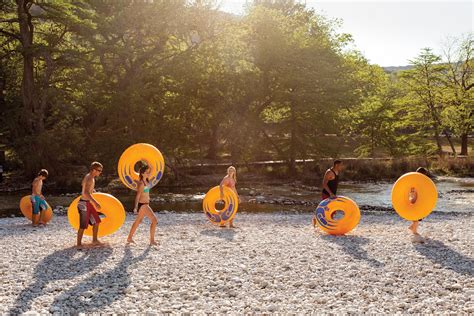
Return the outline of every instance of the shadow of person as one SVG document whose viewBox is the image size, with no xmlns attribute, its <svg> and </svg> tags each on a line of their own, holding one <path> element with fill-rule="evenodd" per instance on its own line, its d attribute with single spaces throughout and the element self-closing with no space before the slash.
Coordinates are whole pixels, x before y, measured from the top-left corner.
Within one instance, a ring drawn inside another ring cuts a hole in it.
<svg viewBox="0 0 474 316">
<path fill-rule="evenodd" d="M 133 257 L 131 248 L 128 244 L 125 248 L 123 257 L 117 265 L 112 269 L 99 274 L 96 274 L 71 288 L 57 296 L 51 306 L 51 310 L 59 311 L 62 313 L 88 313 L 94 311 L 99 311 L 103 307 L 111 304 L 126 294 L 126 290 L 132 283 L 128 269 L 130 265 L 141 261 L 147 257 L 151 247 L 147 247 L 143 253 L 137 257 Z"/>
<path fill-rule="evenodd" d="M 458 252 L 446 245 L 441 241 L 427 238 L 424 238 L 425 243 L 415 243 L 414 246 L 417 252 L 433 262 L 433 263 L 437 263 L 459 274 L 464 274 L 472 276 L 474 275 L 474 260 L 467 256 Z"/>
<path fill-rule="evenodd" d="M 370 258 L 366 250 L 361 246 L 369 243 L 369 239 L 360 236 L 348 235 L 337 236 L 331 235 L 323 235 L 322 238 L 326 240 L 336 244 L 346 253 L 353 257 L 354 259 L 366 261 L 370 266 L 375 267 L 383 267 L 385 264 L 373 258 Z"/>
<path fill-rule="evenodd" d="M 224 239 L 228 241 L 233 241 L 236 234 L 235 229 L 220 228 L 216 227 L 217 228 L 202 230 L 199 234 L 212 237 L 216 237 Z"/>
<path fill-rule="evenodd" d="M 7 225 L 0 225 L 0 240 L 8 237 L 17 236 L 24 236 L 34 234 L 38 232 L 44 232 L 44 230 L 48 228 L 43 226 L 33 227 L 30 221 L 30 223 L 24 222 L 26 223 L 19 223 Z"/>
<path fill-rule="evenodd" d="M 16 300 L 14 305 L 10 310 L 9 314 L 19 314 L 29 310 L 34 299 L 43 295 L 46 284 L 59 280 L 70 279 L 91 271 L 107 259 L 112 253 L 111 247 L 91 248 L 83 251 L 79 251 L 74 247 L 59 250 L 49 255 L 39 262 L 35 268 L 34 275 L 34 282 L 20 292 Z"/>
</svg>

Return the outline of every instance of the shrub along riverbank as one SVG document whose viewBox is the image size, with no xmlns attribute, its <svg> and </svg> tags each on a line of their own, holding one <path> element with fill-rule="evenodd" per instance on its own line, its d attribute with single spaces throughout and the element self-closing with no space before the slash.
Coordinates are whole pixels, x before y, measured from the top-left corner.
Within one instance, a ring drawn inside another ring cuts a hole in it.
<svg viewBox="0 0 474 316">
<path fill-rule="evenodd" d="M 436 176 L 474 177 L 474 157 L 444 158 L 433 158 L 419 157 L 417 158 L 388 159 L 348 158 L 343 159 L 345 168 L 341 177 L 343 181 L 392 181 L 407 172 L 414 171 L 419 167 L 426 167 Z M 284 161 L 275 161 L 244 163 L 236 163 L 239 184 L 246 184 L 266 182 L 274 184 L 298 181 L 307 185 L 319 185 L 326 169 L 332 165 L 332 159 L 319 159 L 321 160 L 297 161 L 296 173 L 289 177 L 288 164 Z M 207 187 L 216 185 L 225 174 L 227 167 L 233 163 L 214 163 L 195 165 L 167 167 L 160 186 L 164 188 L 189 187 Z M 87 171 L 86 166 L 79 166 L 71 169 L 69 174 L 51 174 L 49 179 L 45 183 L 45 188 L 51 191 L 64 192 L 75 192 L 79 190 L 82 177 Z M 4 182 L 0 184 L 0 192 L 24 190 L 30 188 L 31 179 L 23 175 L 19 169 L 7 174 Z M 117 176 L 115 167 L 106 166 L 104 175 L 97 179 L 97 186 L 112 189 L 123 188 Z"/>
</svg>

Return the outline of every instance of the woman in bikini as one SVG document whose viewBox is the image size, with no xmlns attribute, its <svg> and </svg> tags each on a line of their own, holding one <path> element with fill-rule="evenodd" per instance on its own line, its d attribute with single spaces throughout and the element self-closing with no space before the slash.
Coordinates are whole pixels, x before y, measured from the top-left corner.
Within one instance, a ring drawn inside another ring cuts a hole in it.
<svg viewBox="0 0 474 316">
<path fill-rule="evenodd" d="M 238 198 L 240 203 L 240 198 L 236 190 L 235 186 L 237 181 L 236 172 L 236 168 L 232 166 L 229 166 L 227 170 L 227 175 L 224 177 L 219 186 L 220 188 L 220 197 L 222 201 L 224 198 L 224 191 L 223 187 L 225 186 L 229 188 L 233 191 L 234 191 Z M 229 221 L 229 228 L 233 228 L 235 227 L 233 224 L 233 219 Z M 225 225 L 221 225 L 220 227 L 225 227 Z"/>
<path fill-rule="evenodd" d="M 147 164 L 140 168 L 139 173 L 139 178 L 136 197 L 135 200 L 135 206 L 133 212 L 138 215 L 136 219 L 131 228 L 127 241 L 129 243 L 134 243 L 133 238 L 136 230 L 144 217 L 148 217 L 151 221 L 150 230 L 150 244 L 153 245 L 157 245 L 157 244 L 154 238 L 157 224 L 157 219 L 153 211 L 149 205 L 150 198 L 149 193 L 151 188 L 151 184 L 148 179 L 150 175 L 150 169 Z"/>
</svg>

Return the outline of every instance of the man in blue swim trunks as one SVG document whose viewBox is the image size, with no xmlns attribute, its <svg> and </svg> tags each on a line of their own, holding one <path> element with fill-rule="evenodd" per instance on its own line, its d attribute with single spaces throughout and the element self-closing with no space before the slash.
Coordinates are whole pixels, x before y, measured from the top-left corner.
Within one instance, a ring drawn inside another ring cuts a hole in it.
<svg viewBox="0 0 474 316">
<path fill-rule="evenodd" d="M 42 194 L 42 190 L 43 182 L 48 176 L 48 172 L 45 168 L 39 171 L 37 176 L 32 183 L 32 193 L 30 197 L 32 205 L 32 224 L 34 228 L 40 224 L 45 225 L 46 223 L 42 219 L 42 214 L 46 211 L 48 207 L 44 197 Z"/>
</svg>

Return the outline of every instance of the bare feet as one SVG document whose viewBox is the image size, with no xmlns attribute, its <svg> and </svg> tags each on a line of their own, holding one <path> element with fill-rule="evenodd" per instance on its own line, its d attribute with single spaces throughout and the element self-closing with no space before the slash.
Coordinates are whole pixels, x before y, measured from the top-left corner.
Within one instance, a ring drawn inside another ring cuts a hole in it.
<svg viewBox="0 0 474 316">
<path fill-rule="evenodd" d="M 127 243 L 131 244 L 135 244 L 134 240 L 132 238 L 128 238 L 127 241 Z"/>
<path fill-rule="evenodd" d="M 156 245 L 154 246 L 159 245 L 159 243 L 155 241 L 150 241 L 150 245 Z"/>
<path fill-rule="evenodd" d="M 413 237 L 412 242 L 417 243 L 423 243 L 425 242 L 424 238 L 420 235 L 421 234 L 415 233 Z"/>
<path fill-rule="evenodd" d="M 418 233 L 417 228 L 418 230 L 418 222 L 413 222 L 408 228 L 413 234 L 417 235 Z"/>
<path fill-rule="evenodd" d="M 97 247 L 102 246 L 105 244 L 97 240 L 94 241 L 92 241 L 92 246 Z"/>
<path fill-rule="evenodd" d="M 316 219 L 313 215 L 312 222 L 313 228 L 315 228 L 317 223 Z"/>
<path fill-rule="evenodd" d="M 79 244 L 81 245 L 76 245 L 76 249 L 79 250 L 84 250 L 88 249 L 95 248 L 95 245 L 93 244 Z"/>
</svg>

